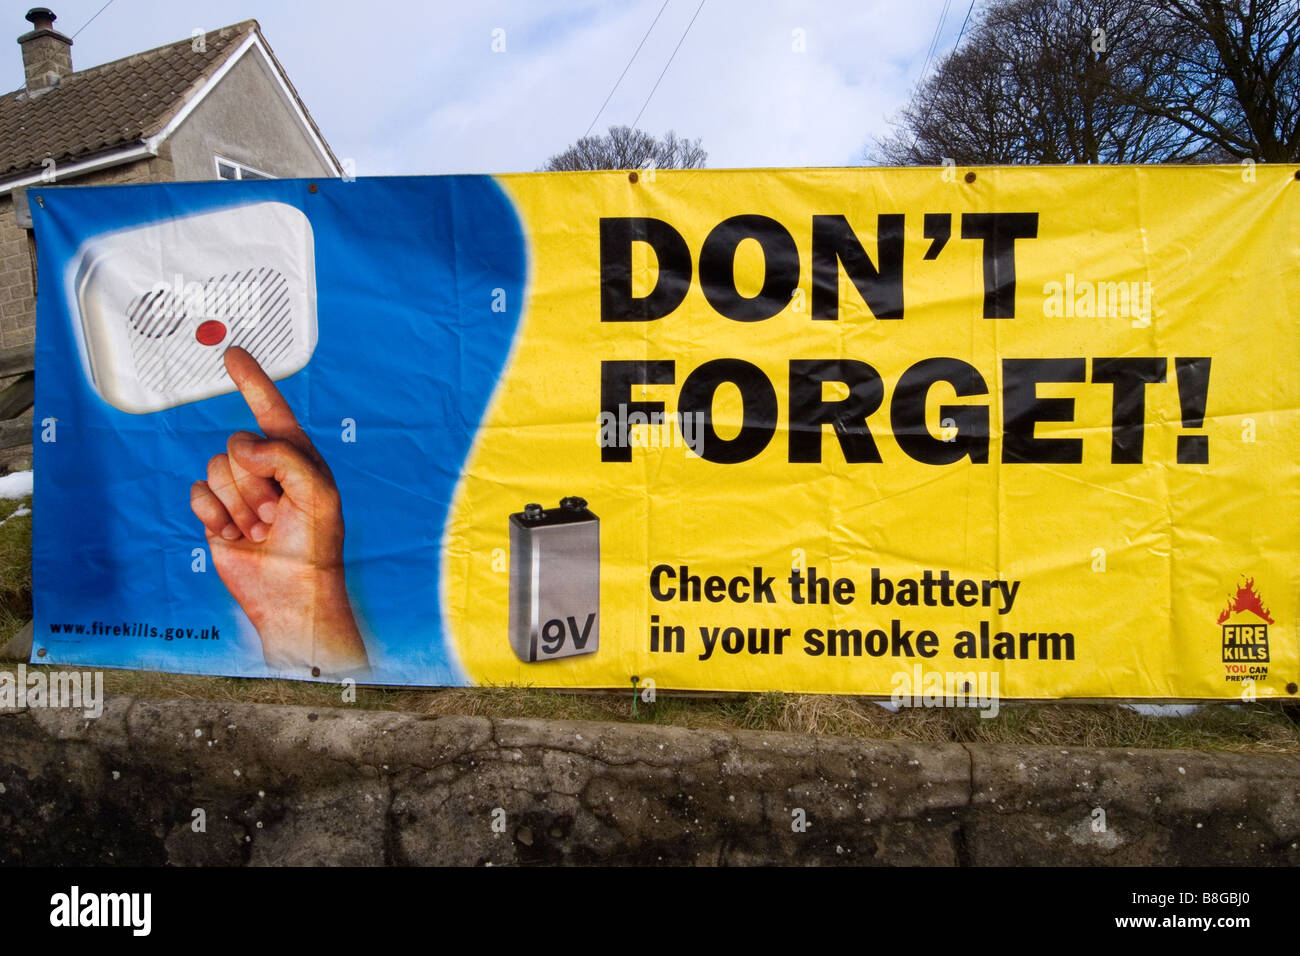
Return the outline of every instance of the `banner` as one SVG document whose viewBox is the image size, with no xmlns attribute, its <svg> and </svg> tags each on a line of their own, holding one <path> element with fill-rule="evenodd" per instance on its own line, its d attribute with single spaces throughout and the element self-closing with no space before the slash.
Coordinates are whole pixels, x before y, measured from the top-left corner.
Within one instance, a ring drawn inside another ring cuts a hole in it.
<svg viewBox="0 0 1300 956">
<path fill-rule="evenodd" d="M 1254 699 L 1296 697 L 1300 584 L 1300 173 L 1295 166 L 653 171 L 32 189 L 39 261 L 34 527 L 35 662 L 425 686 L 486 684 L 861 694 L 986 693 L 1007 698 Z"/>
</svg>

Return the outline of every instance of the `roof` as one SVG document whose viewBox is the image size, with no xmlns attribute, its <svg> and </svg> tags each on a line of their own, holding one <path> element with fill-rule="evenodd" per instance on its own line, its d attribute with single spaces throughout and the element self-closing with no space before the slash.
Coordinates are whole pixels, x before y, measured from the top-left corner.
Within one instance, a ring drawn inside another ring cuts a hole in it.
<svg viewBox="0 0 1300 956">
<path fill-rule="evenodd" d="M 58 86 L 33 96 L 24 89 L 0 96 L 0 177 L 40 169 L 47 156 L 57 163 L 81 159 L 133 145 L 159 133 L 250 34 L 260 32 L 257 22 L 251 19 L 205 34 L 203 51 L 196 50 L 190 38 L 64 76 Z"/>
</svg>

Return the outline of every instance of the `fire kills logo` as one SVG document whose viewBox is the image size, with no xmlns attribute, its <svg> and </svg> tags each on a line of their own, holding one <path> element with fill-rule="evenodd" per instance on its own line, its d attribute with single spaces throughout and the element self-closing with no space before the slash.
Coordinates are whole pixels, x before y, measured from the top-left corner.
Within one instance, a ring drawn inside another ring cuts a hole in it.
<svg viewBox="0 0 1300 956">
<path fill-rule="evenodd" d="M 1268 609 L 1264 606 L 1260 592 L 1255 589 L 1253 578 L 1247 578 L 1229 598 L 1227 607 L 1220 613 L 1217 620 L 1222 627 L 1222 659 L 1225 664 L 1267 664 L 1269 660 L 1268 626 L 1275 622 Z M 1245 667 L 1236 668 L 1229 666 L 1229 680 L 1239 680 L 1247 676 Z M 1252 668 L 1249 673 L 1263 677 L 1267 668 Z"/>
</svg>

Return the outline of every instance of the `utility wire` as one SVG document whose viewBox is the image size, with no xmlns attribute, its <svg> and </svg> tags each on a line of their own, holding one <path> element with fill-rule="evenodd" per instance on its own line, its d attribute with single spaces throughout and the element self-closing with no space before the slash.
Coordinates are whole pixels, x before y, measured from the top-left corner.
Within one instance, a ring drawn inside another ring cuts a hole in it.
<svg viewBox="0 0 1300 956">
<path fill-rule="evenodd" d="M 963 21 L 963 23 L 953 47 L 954 52 L 958 48 L 963 37 L 967 25 L 969 21 L 975 4 L 975 0 L 971 0 L 967 13 Z"/>
<path fill-rule="evenodd" d="M 940 16 L 926 54 L 920 76 L 924 79 L 937 47 L 951 4 L 951 0 L 945 0 Z"/>
<path fill-rule="evenodd" d="M 705 4 L 706 0 L 700 0 L 700 3 L 668 60 L 633 122 L 631 126 L 635 129 L 640 119 L 672 62 L 699 14 Z"/>
<path fill-rule="evenodd" d="M 70 39 L 74 39 L 115 1 L 113 0 L 108 0 L 95 14 L 74 33 L 72 35 Z"/>
<path fill-rule="evenodd" d="M 664 2 L 627 63 L 624 69 L 610 91 L 602 105 L 593 118 L 584 135 L 584 139 L 589 134 L 606 107 L 648 38 L 670 0 L 664 0 Z"/>
<path fill-rule="evenodd" d="M 964 35 L 965 30 L 968 24 L 975 4 L 975 0 L 970 0 L 967 13 L 952 48 L 954 52 L 957 50 Z M 914 151 L 919 140 L 920 134 L 919 129 L 914 139 L 911 149 Z M 921 75 L 923 80 L 931 57 L 928 53 L 925 68 L 924 66 Z M 946 16 L 948 8 L 946 4 L 940 22 L 940 28 Z M 937 28 L 935 38 L 937 41 L 938 35 L 938 30 Z"/>
</svg>

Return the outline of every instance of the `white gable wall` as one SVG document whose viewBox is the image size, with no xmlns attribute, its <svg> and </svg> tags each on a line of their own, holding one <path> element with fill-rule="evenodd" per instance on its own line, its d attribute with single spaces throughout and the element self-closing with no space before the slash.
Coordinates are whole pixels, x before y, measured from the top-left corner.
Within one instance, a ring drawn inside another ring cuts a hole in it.
<svg viewBox="0 0 1300 956">
<path fill-rule="evenodd" d="M 209 180 L 217 178 L 214 156 L 219 155 L 278 177 L 322 177 L 336 175 L 283 88 L 274 70 L 256 44 L 249 47 L 205 94 L 164 141 L 170 150 L 176 180 Z"/>
</svg>

